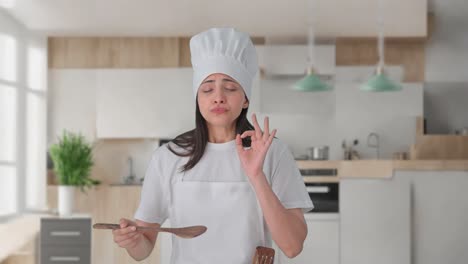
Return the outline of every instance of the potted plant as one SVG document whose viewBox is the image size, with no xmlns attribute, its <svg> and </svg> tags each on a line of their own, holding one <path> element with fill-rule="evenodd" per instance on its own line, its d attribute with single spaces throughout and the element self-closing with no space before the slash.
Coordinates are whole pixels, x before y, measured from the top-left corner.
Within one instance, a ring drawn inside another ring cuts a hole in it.
<svg viewBox="0 0 468 264">
<path fill-rule="evenodd" d="M 73 209 L 75 188 L 80 188 L 84 193 L 86 187 L 90 187 L 99 184 L 100 181 L 89 178 L 93 164 L 92 147 L 81 134 L 76 134 L 68 131 L 64 131 L 62 137 L 58 139 L 58 143 L 52 145 L 49 150 L 51 158 L 54 164 L 54 170 L 58 180 L 59 185 L 58 192 L 58 210 L 60 216 L 71 216 Z"/>
</svg>

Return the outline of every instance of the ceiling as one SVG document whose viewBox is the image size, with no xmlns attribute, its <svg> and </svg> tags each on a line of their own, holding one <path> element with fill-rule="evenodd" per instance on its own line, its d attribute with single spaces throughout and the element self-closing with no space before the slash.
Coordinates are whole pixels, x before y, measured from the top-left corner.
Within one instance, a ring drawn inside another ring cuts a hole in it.
<svg viewBox="0 0 468 264">
<path fill-rule="evenodd" d="M 0 0 L 5 9 L 32 30 L 44 32 L 48 35 L 68 35 L 171 36 L 189 36 L 208 28 L 216 26 L 233 26 L 254 36 L 305 36 L 307 32 L 307 23 L 313 20 L 316 33 L 319 37 L 354 36 L 362 37 L 369 36 L 376 36 L 377 0 L 315 0 L 315 9 L 305 0 L 238 0 L 234 1 L 216 0 Z M 386 35 L 391 36 L 426 36 L 427 0 L 386 0 Z M 312 17 L 311 10 L 316 10 Z M 394 19 L 396 13 L 399 19 Z"/>
</svg>

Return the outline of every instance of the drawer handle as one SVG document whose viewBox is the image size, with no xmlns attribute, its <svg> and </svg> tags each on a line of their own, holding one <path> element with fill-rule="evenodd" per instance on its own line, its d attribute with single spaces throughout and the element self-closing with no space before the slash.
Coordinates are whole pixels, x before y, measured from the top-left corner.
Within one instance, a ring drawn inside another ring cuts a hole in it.
<svg viewBox="0 0 468 264">
<path fill-rule="evenodd" d="M 312 193 L 328 193 L 330 190 L 331 189 L 327 186 L 307 186 L 306 188 L 307 192 Z"/>
<path fill-rule="evenodd" d="M 80 236 L 81 234 L 81 232 L 77 231 L 51 231 L 50 234 L 52 236 L 57 236 L 61 237 L 66 236 Z"/>
<path fill-rule="evenodd" d="M 78 262 L 80 261 L 80 257 L 72 256 L 51 256 L 50 259 L 50 261 L 59 262 Z"/>
</svg>

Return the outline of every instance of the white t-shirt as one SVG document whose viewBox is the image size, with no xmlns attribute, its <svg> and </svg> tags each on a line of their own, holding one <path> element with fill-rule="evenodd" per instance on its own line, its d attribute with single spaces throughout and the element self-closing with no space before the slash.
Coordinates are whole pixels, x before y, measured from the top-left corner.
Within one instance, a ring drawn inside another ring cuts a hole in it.
<svg viewBox="0 0 468 264">
<path fill-rule="evenodd" d="M 235 140 L 224 143 L 212 143 L 208 142 L 203 156 L 197 164 L 188 173 L 184 174 L 179 171 L 180 167 L 187 163 L 189 157 L 180 157 L 171 152 L 165 144 L 155 150 L 147 168 L 142 189 L 140 204 L 133 218 L 146 222 L 162 224 L 168 218 L 171 204 L 170 200 L 172 187 L 183 174 L 183 181 L 202 181 L 213 182 L 220 181 L 227 182 L 248 181 L 248 177 L 244 173 L 237 153 Z M 263 171 L 273 191 L 286 209 L 302 208 L 305 213 L 314 208 L 304 184 L 301 174 L 291 153 L 286 144 L 275 138 L 269 148 L 264 163 Z M 170 141 L 171 146 L 179 153 L 181 149 Z"/>
</svg>

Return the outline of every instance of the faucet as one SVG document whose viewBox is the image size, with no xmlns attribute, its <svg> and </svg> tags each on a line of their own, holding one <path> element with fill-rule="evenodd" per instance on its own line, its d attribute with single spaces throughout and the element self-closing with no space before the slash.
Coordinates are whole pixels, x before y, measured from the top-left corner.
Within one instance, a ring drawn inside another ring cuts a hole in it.
<svg viewBox="0 0 468 264">
<path fill-rule="evenodd" d="M 133 171 L 133 160 L 131 156 L 128 158 L 129 168 L 129 174 L 126 178 L 125 176 L 125 182 L 126 184 L 130 184 L 134 182 L 135 178 L 135 175 Z"/>
<path fill-rule="evenodd" d="M 379 135 L 377 133 L 373 132 L 369 134 L 367 138 L 367 143 L 368 147 L 375 148 L 376 148 L 376 154 L 378 160 L 379 158 L 379 146 L 380 148 L 379 141 Z M 370 142 L 373 140 L 372 139 L 374 139 L 375 143 L 374 142 Z"/>
</svg>

